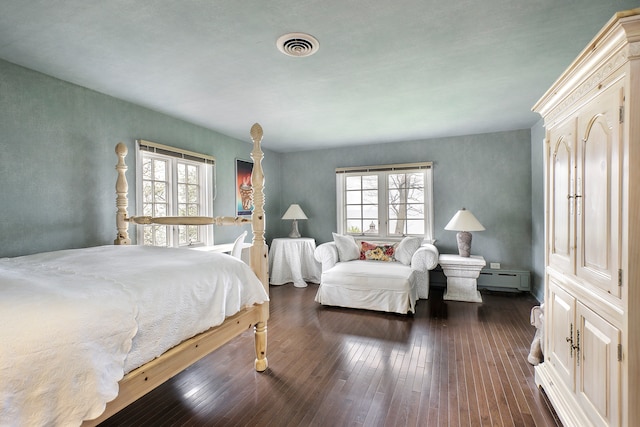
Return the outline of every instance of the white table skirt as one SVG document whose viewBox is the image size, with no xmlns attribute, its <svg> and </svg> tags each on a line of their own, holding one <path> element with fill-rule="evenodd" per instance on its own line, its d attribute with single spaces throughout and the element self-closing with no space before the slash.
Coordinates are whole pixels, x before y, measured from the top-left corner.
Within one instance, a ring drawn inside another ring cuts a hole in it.
<svg viewBox="0 0 640 427">
<path fill-rule="evenodd" d="M 307 286 L 306 282 L 319 283 L 321 272 L 320 264 L 314 258 L 314 252 L 316 247 L 314 238 L 276 238 L 272 240 L 269 255 L 270 285 L 280 285 L 291 282 L 297 287 L 303 287 Z"/>
</svg>

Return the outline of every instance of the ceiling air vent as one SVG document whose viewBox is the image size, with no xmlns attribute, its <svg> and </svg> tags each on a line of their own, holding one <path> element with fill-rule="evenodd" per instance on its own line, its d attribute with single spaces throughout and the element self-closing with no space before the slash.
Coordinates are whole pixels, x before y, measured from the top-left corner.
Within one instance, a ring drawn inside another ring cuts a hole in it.
<svg viewBox="0 0 640 427">
<path fill-rule="evenodd" d="M 319 44 L 318 40 L 309 34 L 301 33 L 288 33 L 278 38 L 277 42 L 277 46 L 280 51 L 288 56 L 301 57 L 309 56 L 315 53 L 319 48 Z"/>
</svg>

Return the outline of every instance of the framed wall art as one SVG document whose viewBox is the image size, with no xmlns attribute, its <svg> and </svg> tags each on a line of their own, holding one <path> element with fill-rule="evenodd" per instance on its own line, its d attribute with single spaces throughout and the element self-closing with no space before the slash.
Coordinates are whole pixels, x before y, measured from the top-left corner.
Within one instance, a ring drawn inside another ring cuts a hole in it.
<svg viewBox="0 0 640 427">
<path fill-rule="evenodd" d="M 252 186 L 251 177 L 253 166 L 253 162 L 237 159 L 236 160 L 236 216 L 247 216 L 251 215 L 254 208 L 252 198 L 253 189 Z"/>
</svg>

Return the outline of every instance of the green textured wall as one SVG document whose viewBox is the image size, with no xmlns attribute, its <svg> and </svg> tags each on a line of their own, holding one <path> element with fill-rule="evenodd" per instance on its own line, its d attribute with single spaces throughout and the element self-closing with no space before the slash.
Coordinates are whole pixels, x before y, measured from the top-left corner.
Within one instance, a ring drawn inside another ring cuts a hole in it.
<svg viewBox="0 0 640 427">
<path fill-rule="evenodd" d="M 532 289 L 531 293 L 540 301 L 544 301 L 544 276 L 545 272 L 544 259 L 544 143 L 545 131 L 542 118 L 531 130 L 531 151 L 532 173 L 532 187 L 531 191 L 532 203 Z"/>
<path fill-rule="evenodd" d="M 336 230 L 335 167 L 434 161 L 434 211 L 436 244 L 442 253 L 457 253 L 455 233 L 444 230 L 444 226 L 461 206 L 471 210 L 487 230 L 473 233 L 472 254 L 482 255 L 488 262 L 500 262 L 503 268 L 530 269 L 532 263 L 531 240 L 531 137 L 528 129 L 524 130 L 399 143 L 288 153 L 282 155 L 282 194 L 281 215 L 290 203 L 299 203 L 310 220 L 298 222 L 301 233 L 316 238 L 318 243 L 331 240 L 331 232 Z M 288 223 L 283 225 L 276 231 L 286 236 Z"/>
<path fill-rule="evenodd" d="M 43 251 L 113 243 L 115 236 L 115 166 L 117 159 L 113 151 L 117 142 L 124 141 L 129 148 L 127 176 L 130 184 L 130 214 L 135 204 L 135 160 L 134 141 L 139 138 L 213 155 L 217 160 L 217 197 L 214 207 L 214 215 L 235 215 L 235 158 L 250 159 L 249 128 L 258 118 L 247 118 L 247 142 L 239 141 L 201 127 L 0 60 L 0 181 L 2 185 L 2 198 L 0 202 L 0 256 L 15 256 Z M 275 214 L 269 210 L 279 207 L 279 154 L 265 149 L 264 167 L 267 178 L 267 219 Z M 236 227 L 215 227 L 216 243 L 230 242 L 241 230 Z M 264 147 L 268 147 L 268 129 L 265 129 Z"/>
</svg>

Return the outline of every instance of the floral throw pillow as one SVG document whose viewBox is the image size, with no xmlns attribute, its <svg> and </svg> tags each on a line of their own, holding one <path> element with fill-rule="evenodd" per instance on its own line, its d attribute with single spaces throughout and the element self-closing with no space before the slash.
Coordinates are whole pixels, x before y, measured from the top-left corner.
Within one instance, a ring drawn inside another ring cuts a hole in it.
<svg viewBox="0 0 640 427">
<path fill-rule="evenodd" d="M 363 241 L 361 243 L 360 259 L 363 260 L 391 261 L 394 261 L 394 255 L 395 247 L 394 245 L 380 244 L 376 244 Z"/>
</svg>

